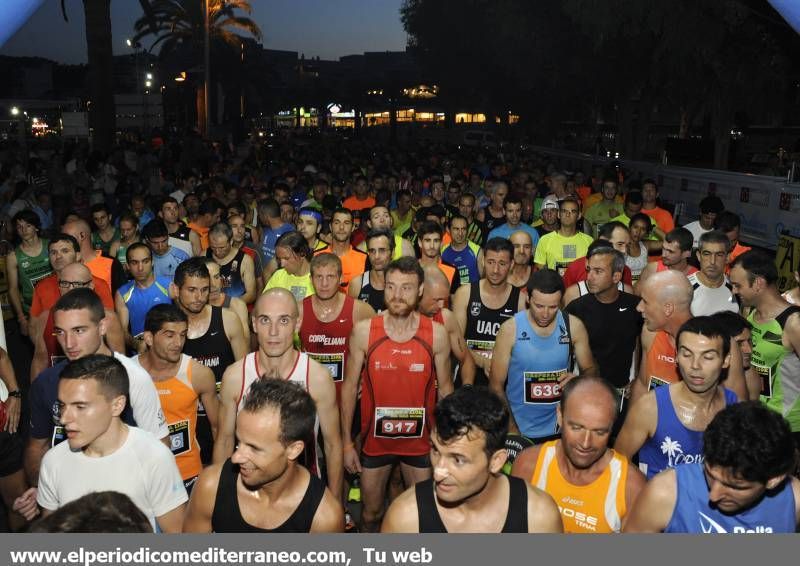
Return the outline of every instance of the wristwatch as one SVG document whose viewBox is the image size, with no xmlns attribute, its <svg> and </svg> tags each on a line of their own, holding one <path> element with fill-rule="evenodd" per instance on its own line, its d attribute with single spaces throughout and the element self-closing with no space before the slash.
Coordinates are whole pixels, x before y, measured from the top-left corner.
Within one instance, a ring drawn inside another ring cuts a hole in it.
<svg viewBox="0 0 800 566">
<path fill-rule="evenodd" d="M 13 397 L 14 398 L 21 399 L 22 395 L 20 391 L 18 390 L 8 391 L 8 396 L 9 398 Z"/>
</svg>

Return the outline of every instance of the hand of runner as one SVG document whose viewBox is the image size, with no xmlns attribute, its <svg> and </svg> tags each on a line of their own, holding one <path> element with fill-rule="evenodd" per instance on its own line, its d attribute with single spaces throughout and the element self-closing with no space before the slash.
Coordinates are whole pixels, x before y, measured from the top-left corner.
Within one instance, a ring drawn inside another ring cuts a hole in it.
<svg viewBox="0 0 800 566">
<path fill-rule="evenodd" d="M 6 403 L 7 418 L 6 420 L 5 431 L 13 434 L 17 432 L 21 410 L 21 403 L 20 398 L 9 396 L 5 403 Z"/>
<path fill-rule="evenodd" d="M 22 515 L 26 520 L 30 521 L 37 517 L 39 510 L 37 502 L 37 497 L 38 489 L 35 487 L 31 487 L 14 501 L 12 509 Z"/>
<path fill-rule="evenodd" d="M 343 460 L 344 466 L 348 473 L 361 473 L 361 466 L 358 452 L 352 443 L 347 443 L 343 449 Z"/>
<path fill-rule="evenodd" d="M 570 372 L 566 372 L 558 379 L 559 386 L 563 388 L 564 385 L 571 380 L 576 377 L 577 377 L 574 373 Z"/>
</svg>

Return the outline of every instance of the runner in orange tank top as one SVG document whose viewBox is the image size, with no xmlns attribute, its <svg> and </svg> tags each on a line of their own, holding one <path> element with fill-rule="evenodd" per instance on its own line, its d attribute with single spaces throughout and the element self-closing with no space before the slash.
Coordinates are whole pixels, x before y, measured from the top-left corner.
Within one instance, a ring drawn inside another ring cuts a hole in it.
<svg viewBox="0 0 800 566">
<path fill-rule="evenodd" d="M 647 279 L 644 283 L 640 282 L 637 290 L 642 298 L 636 309 L 642 314 L 645 322 L 641 337 L 642 360 L 638 374 L 631 386 L 630 393 L 632 403 L 656 385 L 675 382 L 680 380 L 675 363 L 675 337 L 680 326 L 692 317 L 690 308 L 693 295 L 692 287 L 688 280 L 681 272 L 671 270 L 656 273 Z"/>
<path fill-rule="evenodd" d="M 525 450 L 516 458 L 511 475 L 524 479 L 551 496 L 559 507 L 565 533 L 604 533 L 619 532 L 625 517 L 646 481 L 642 473 L 623 455 L 608 447 L 612 428 L 618 412 L 617 392 L 609 383 L 600 378 L 579 377 L 568 382 L 562 391 L 562 397 L 558 411 L 558 421 L 561 438 Z"/>
<path fill-rule="evenodd" d="M 454 389 L 450 373 L 450 350 L 448 337 L 444 328 L 415 312 L 423 292 L 424 272 L 416 258 L 404 257 L 393 262 L 387 267 L 385 293 L 387 310 L 373 319 L 359 322 L 355 327 L 350 339 L 349 359 L 342 388 L 342 437 L 346 470 L 351 473 L 361 472 L 362 512 L 362 531 L 377 532 L 384 510 L 385 492 L 392 466 L 399 461 L 407 486 L 430 478 L 431 472 L 428 454 L 432 412 L 437 396 L 444 397 Z M 358 389 L 362 379 L 361 423 L 364 441 L 361 459 L 351 438 Z"/>
<path fill-rule="evenodd" d="M 133 359 L 149 373 L 156 385 L 163 412 L 169 427 L 169 447 L 174 455 L 186 489 L 190 492 L 202 468 L 200 453 L 196 438 L 198 399 L 202 400 L 215 436 L 219 406 L 214 375 L 212 371 L 182 352 L 188 328 L 188 318 L 179 308 L 171 304 L 160 304 L 152 308 L 147 314 L 145 322 L 144 340 L 148 350 Z"/>
</svg>

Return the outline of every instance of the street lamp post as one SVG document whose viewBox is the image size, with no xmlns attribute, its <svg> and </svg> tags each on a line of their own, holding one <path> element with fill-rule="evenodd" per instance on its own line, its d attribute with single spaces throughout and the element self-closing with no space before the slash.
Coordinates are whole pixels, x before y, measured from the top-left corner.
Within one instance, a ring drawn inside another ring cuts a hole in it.
<svg viewBox="0 0 800 566">
<path fill-rule="evenodd" d="M 204 73 L 205 77 L 204 86 L 204 131 L 205 136 L 208 137 L 210 133 L 210 105 L 209 101 L 210 91 L 210 25 L 209 0 L 205 0 L 204 5 L 205 9 L 204 14 L 204 33 L 205 37 L 204 46 Z"/>
</svg>

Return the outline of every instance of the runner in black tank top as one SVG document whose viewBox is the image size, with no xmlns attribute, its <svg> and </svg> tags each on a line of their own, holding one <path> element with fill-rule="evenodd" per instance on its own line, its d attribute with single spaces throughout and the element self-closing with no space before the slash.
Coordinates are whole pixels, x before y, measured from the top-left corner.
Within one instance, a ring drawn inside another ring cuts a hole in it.
<svg viewBox="0 0 800 566">
<path fill-rule="evenodd" d="M 214 374 L 218 393 L 224 371 L 235 361 L 234 353 L 225 332 L 222 312 L 222 307 L 211 306 L 211 314 L 209 326 L 205 334 L 198 338 L 186 340 L 183 352 L 212 370 Z M 202 463 L 207 464 L 211 462 L 213 447 L 213 438 L 209 422 L 202 404 L 199 404 L 196 434 L 201 451 Z"/>
<path fill-rule="evenodd" d="M 505 303 L 499 309 L 490 309 L 483 304 L 480 293 L 480 281 L 471 284 L 469 300 L 467 307 L 467 326 L 465 330 L 465 338 L 468 347 L 472 350 L 489 354 L 493 349 L 495 339 L 501 324 L 513 316 L 517 312 L 520 292 L 520 288 L 511 286 L 511 290 Z M 477 367 L 476 371 L 475 386 L 481 385 L 488 386 L 488 377 L 482 368 Z"/>
<path fill-rule="evenodd" d="M 358 299 L 367 303 L 379 314 L 385 308 L 384 297 L 384 291 L 375 289 L 371 285 L 369 277 L 371 271 L 366 271 L 362 277 L 362 286 L 358 295 Z"/>
<path fill-rule="evenodd" d="M 527 487 L 525 481 L 519 478 L 507 476 L 509 484 L 509 497 L 507 515 L 501 533 L 528 533 L 528 500 Z M 433 483 L 434 479 L 428 479 L 415 485 L 415 492 L 420 533 L 448 533 L 447 529 L 441 519 L 436 503 Z"/>
<path fill-rule="evenodd" d="M 246 522 L 242 516 L 237 494 L 238 467 L 229 459 L 222 465 L 211 522 L 214 532 L 245 533 L 306 533 L 310 532 L 313 520 L 325 493 L 325 485 L 314 474 L 309 474 L 309 483 L 303 498 L 298 506 L 285 522 L 273 529 L 261 529 Z"/>
</svg>

